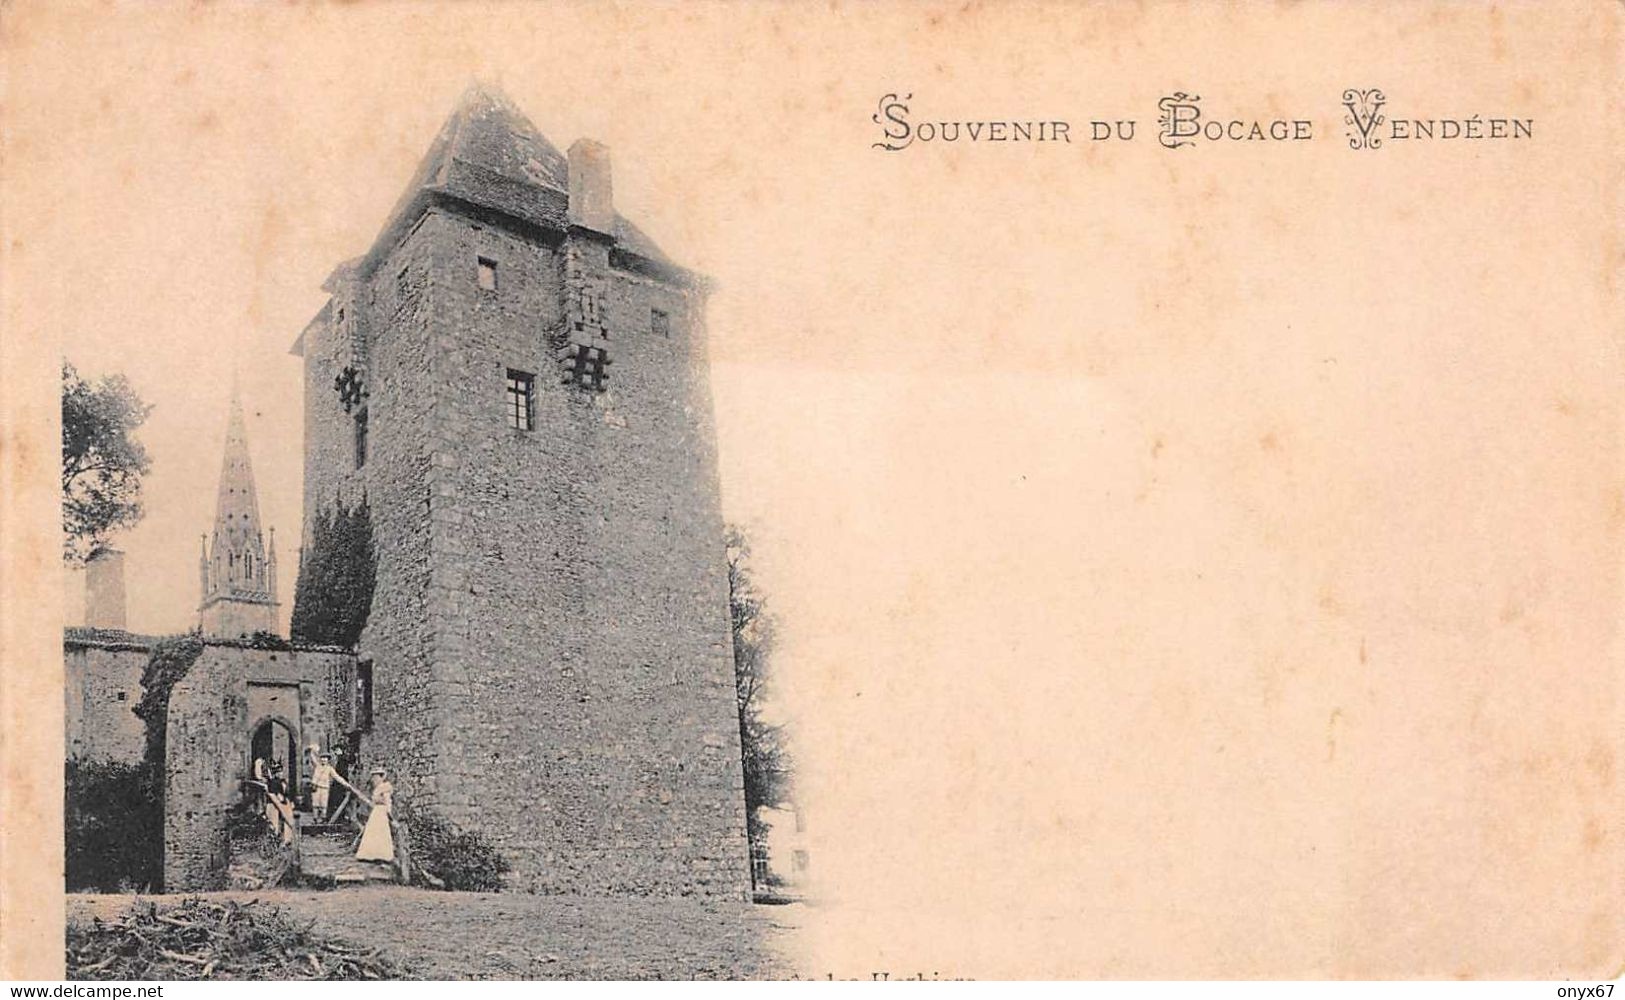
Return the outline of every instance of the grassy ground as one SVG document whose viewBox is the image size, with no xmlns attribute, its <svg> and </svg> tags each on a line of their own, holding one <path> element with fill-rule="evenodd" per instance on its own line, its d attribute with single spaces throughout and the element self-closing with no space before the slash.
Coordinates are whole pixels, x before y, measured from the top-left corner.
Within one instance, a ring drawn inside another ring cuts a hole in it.
<svg viewBox="0 0 1625 1000">
<path fill-rule="evenodd" d="M 382 945 L 382 954 L 426 979 L 623 979 L 778 978 L 791 974 L 790 939 L 802 906 L 770 906 L 679 898 L 579 897 L 431 892 L 397 886 L 373 886 L 330 891 L 280 890 L 202 894 L 209 899 L 256 900 L 279 907 L 291 920 L 314 924 L 313 931 L 367 946 Z M 135 897 L 115 895 L 69 895 L 67 906 L 69 923 L 88 923 L 93 917 L 115 918 Z M 142 897 L 176 903 L 179 897 Z"/>
</svg>

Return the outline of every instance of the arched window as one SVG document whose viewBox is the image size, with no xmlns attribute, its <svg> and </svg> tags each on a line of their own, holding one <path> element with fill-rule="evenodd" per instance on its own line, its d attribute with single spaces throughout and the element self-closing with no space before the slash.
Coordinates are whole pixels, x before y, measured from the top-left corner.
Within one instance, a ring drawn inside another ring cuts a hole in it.
<svg viewBox="0 0 1625 1000">
<path fill-rule="evenodd" d="M 246 578 L 252 578 L 254 573 L 253 564 L 253 558 L 252 553 L 245 553 L 245 567 L 244 572 Z"/>
</svg>

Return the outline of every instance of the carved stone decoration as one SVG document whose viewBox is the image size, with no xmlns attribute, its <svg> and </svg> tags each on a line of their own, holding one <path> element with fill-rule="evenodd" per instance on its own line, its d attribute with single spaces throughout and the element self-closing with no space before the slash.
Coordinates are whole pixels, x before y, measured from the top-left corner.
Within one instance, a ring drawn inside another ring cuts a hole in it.
<svg viewBox="0 0 1625 1000">
<path fill-rule="evenodd" d="M 345 412 L 349 413 L 369 395 L 366 389 L 362 373 L 352 366 L 346 366 L 334 380 L 334 388 L 339 394 L 341 403 Z"/>
</svg>

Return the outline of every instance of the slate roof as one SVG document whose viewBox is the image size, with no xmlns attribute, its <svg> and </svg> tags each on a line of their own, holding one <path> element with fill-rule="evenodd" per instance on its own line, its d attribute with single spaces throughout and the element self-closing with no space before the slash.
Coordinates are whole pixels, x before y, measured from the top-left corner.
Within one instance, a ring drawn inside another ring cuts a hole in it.
<svg viewBox="0 0 1625 1000">
<path fill-rule="evenodd" d="M 568 160 L 511 101 L 497 89 L 478 83 L 467 90 L 431 144 L 368 253 L 339 264 L 324 282 L 322 288 L 332 293 L 342 279 L 357 273 L 368 277 L 418 220 L 423 205 L 437 198 L 453 200 L 543 229 L 564 232 L 568 227 Z M 614 225 L 612 263 L 696 287 L 707 287 L 707 279 L 676 264 L 638 227 L 617 213 Z M 292 347 L 291 354 L 303 354 L 303 330 Z M 320 312 L 306 330 L 323 318 Z"/>
<path fill-rule="evenodd" d="M 365 259 L 346 263 L 368 267 L 392 246 L 400 228 L 416 220 L 410 206 L 426 193 L 443 194 L 549 229 L 566 228 L 569 184 L 566 158 L 503 93 L 482 84 L 470 87 L 429 147 L 379 238 Z M 670 268 L 676 267 L 654 242 L 626 218 L 617 215 L 615 225 L 616 249 Z"/>
</svg>

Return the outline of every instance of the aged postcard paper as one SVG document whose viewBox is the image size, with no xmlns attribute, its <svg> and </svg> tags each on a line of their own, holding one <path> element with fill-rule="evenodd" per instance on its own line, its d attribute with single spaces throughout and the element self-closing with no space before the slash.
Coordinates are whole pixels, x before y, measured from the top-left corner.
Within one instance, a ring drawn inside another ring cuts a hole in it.
<svg viewBox="0 0 1625 1000">
<path fill-rule="evenodd" d="M 1621 4 L 1566 3 L 1160 4 L 9 3 L 0 8 L 0 412 L 0 752 L 0 975 L 27 979 L 525 978 L 1617 978 L 1625 964 L 1622 736 Z"/>
</svg>

